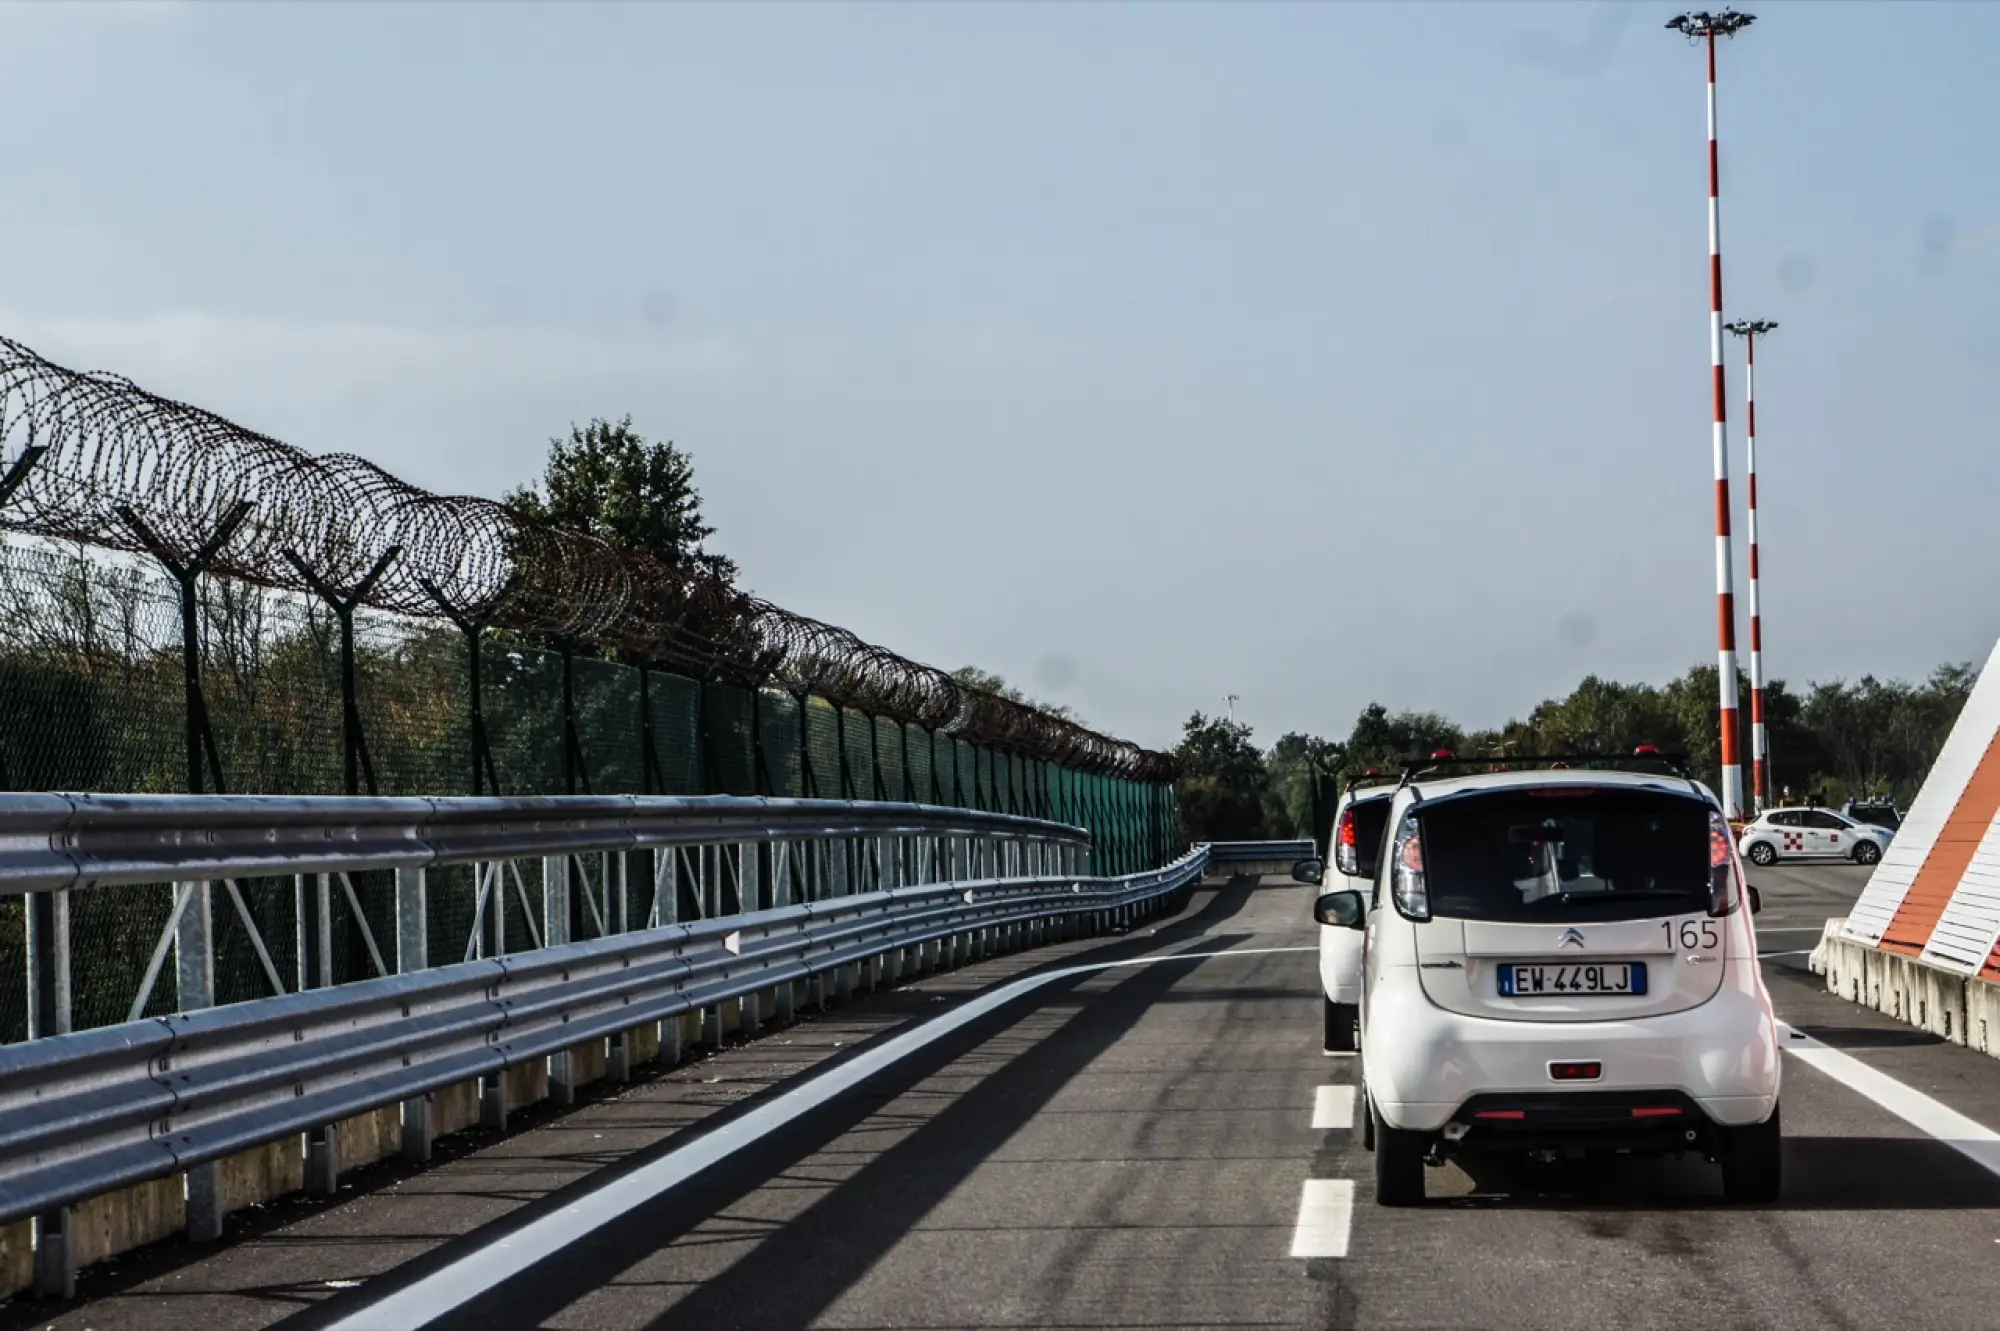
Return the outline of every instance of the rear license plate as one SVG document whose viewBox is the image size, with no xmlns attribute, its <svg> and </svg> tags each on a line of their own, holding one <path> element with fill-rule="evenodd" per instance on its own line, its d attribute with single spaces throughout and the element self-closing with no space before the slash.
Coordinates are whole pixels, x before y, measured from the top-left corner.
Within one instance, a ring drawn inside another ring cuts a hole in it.
<svg viewBox="0 0 2000 1331">
<path fill-rule="evenodd" d="M 1645 963 L 1594 963 L 1553 965 L 1500 964 L 1497 968 L 1498 994 L 1504 997 L 1568 996 L 1642 996 L 1647 992 Z"/>
</svg>

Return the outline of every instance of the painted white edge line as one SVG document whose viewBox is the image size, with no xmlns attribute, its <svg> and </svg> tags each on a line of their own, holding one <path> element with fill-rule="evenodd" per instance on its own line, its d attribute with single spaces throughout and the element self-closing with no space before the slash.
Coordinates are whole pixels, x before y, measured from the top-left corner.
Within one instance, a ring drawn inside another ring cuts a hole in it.
<svg viewBox="0 0 2000 1331">
<path fill-rule="evenodd" d="M 1316 946 L 1241 948 L 1212 952 L 1171 954 L 1068 966 L 1016 979 L 974 996 L 960 1006 L 864 1050 L 845 1063 L 801 1082 L 746 1114 L 486 1244 L 430 1274 L 332 1323 L 329 1331 L 415 1331 L 852 1088 L 882 1070 L 1023 995 L 1065 977 L 1123 967 L 1238 956 L 1318 951 Z"/>
<path fill-rule="evenodd" d="M 1304 1181 L 1290 1256 L 1297 1258 L 1345 1258 L 1349 1248 L 1355 1184 L 1352 1180 L 1313 1180 Z"/>
<path fill-rule="evenodd" d="M 1330 1085 L 1316 1087 L 1314 1108 L 1311 1125 L 1315 1129 L 1352 1129 L 1354 1121 L 1355 1089 L 1352 1085 Z"/>
<path fill-rule="evenodd" d="M 2000 1175 L 2000 1134 L 1859 1060 L 1810 1037 L 1781 1021 L 1776 1025 L 1782 1047 L 1793 1056 L 1937 1140 L 1949 1146 L 1996 1175 Z"/>
</svg>

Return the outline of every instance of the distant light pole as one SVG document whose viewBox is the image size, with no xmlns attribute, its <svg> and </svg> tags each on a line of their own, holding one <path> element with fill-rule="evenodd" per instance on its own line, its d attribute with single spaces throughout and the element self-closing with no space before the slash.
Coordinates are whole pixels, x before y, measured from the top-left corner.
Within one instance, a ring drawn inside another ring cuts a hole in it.
<svg viewBox="0 0 2000 1331">
<path fill-rule="evenodd" d="M 1716 565 L 1723 811 L 1729 819 L 1739 818 L 1742 805 L 1742 779 L 1737 730 L 1739 704 L 1736 665 L 1731 551 L 1722 313 L 1723 308 L 1719 229 L 1719 164 L 1717 141 L 1715 38 L 1732 36 L 1755 21 L 1751 15 L 1726 10 L 1718 14 L 1697 11 L 1679 15 L 1665 25 L 1693 41 L 1705 43 L 1707 56 L 1708 202 L 1711 358 L 1713 394 L 1713 471 L 1716 490 Z"/>
<path fill-rule="evenodd" d="M 1759 813 L 1770 804 L 1768 742 L 1764 706 L 1765 677 L 1762 664 L 1758 493 L 1756 463 L 1756 420 L 1754 386 L 1754 351 L 1757 338 L 1777 329 L 1777 322 L 1764 320 L 1740 320 L 1726 325 L 1728 331 L 1742 338 L 1746 347 L 1746 470 L 1748 526 L 1749 618 L 1752 742 L 1752 803 Z"/>
<path fill-rule="evenodd" d="M 1234 708 L 1236 703 L 1240 700 L 1238 695 L 1232 693 L 1225 695 L 1225 700 L 1228 707 L 1230 724 L 1234 725 Z"/>
</svg>

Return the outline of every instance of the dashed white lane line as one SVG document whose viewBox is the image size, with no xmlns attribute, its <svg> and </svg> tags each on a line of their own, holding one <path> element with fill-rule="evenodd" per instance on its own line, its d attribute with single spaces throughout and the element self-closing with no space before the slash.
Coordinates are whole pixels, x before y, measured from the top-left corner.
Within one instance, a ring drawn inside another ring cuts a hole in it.
<svg viewBox="0 0 2000 1331">
<path fill-rule="evenodd" d="M 1355 1091 L 1352 1085 L 1332 1085 L 1317 1087 L 1311 1126 L 1315 1129 L 1352 1129 L 1354 1118 Z"/>
<path fill-rule="evenodd" d="M 1800 1033 L 1782 1021 L 1777 1026 L 1782 1048 L 1802 1062 L 1837 1081 L 1920 1130 L 1956 1150 L 1994 1174 L 2000 1175 L 2000 1134 L 1845 1053 Z"/>
<path fill-rule="evenodd" d="M 1354 1183 L 1350 1180 L 1306 1180 L 1303 1186 L 1291 1255 L 1295 1258 L 1344 1258 L 1348 1251 L 1353 1207 Z"/>
</svg>

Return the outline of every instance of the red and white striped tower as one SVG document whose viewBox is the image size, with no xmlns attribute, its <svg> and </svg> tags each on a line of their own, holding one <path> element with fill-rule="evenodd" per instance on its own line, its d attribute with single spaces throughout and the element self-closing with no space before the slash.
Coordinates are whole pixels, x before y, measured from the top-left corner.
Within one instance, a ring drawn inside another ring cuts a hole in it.
<svg viewBox="0 0 2000 1331">
<path fill-rule="evenodd" d="M 1749 618 L 1751 705 L 1752 765 L 1751 799 L 1754 808 L 1760 812 L 1770 805 L 1770 762 L 1764 703 L 1765 676 L 1762 663 L 1758 492 L 1756 462 L 1756 421 L 1754 379 L 1754 351 L 1757 338 L 1777 328 L 1776 321 L 1742 320 L 1726 325 L 1728 331 L 1743 338 L 1746 346 L 1746 468 L 1748 531 Z"/>
<path fill-rule="evenodd" d="M 1719 164 L 1716 129 L 1716 37 L 1733 35 L 1754 21 L 1753 16 L 1726 10 L 1718 15 L 1693 11 L 1670 20 L 1667 27 L 1705 44 L 1707 57 L 1708 211 L 1710 290 L 1710 331 L 1713 405 L 1713 463 L 1716 529 L 1715 540 L 1720 700 L 1722 800 L 1725 816 L 1734 820 L 1742 814 L 1742 785 L 1737 722 L 1739 706 L 1735 643 L 1726 421 L 1726 400 L 1723 358 L 1722 279 L 1719 240 Z"/>
</svg>

